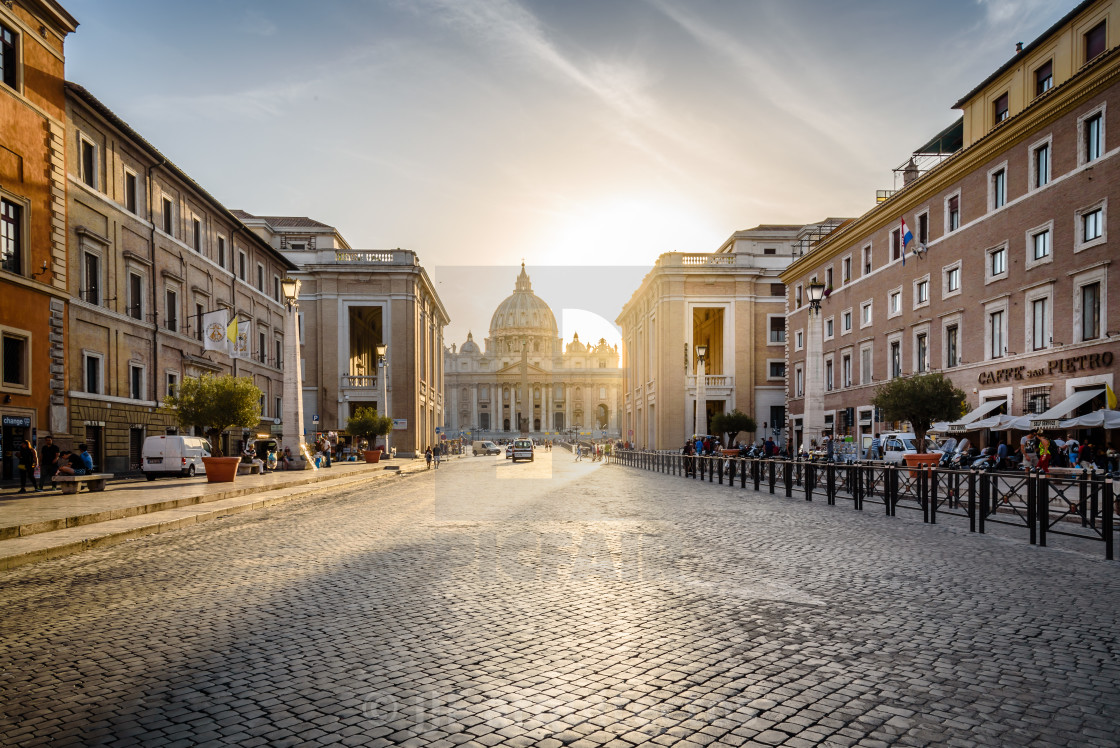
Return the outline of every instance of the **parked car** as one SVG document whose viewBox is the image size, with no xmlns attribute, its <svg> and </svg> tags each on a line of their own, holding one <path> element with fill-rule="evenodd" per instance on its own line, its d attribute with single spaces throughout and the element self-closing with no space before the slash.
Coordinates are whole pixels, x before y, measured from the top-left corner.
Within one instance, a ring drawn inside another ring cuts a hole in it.
<svg viewBox="0 0 1120 748">
<path fill-rule="evenodd" d="M 505 455 L 506 459 L 513 459 L 513 451 L 514 447 L 512 442 L 506 446 L 505 451 Z"/>
<path fill-rule="evenodd" d="M 511 457 L 514 462 L 525 459 L 530 461 L 534 461 L 534 445 L 531 439 L 516 439 L 511 446 Z"/>
<path fill-rule="evenodd" d="M 185 477 L 192 477 L 197 474 L 205 474 L 205 466 L 201 458 L 212 456 L 212 449 L 210 444 L 205 438 L 179 435 L 148 436 L 143 444 L 141 468 L 148 480 L 153 480 L 158 477 L 174 475 Z"/>
<path fill-rule="evenodd" d="M 472 442 L 472 451 L 475 456 L 492 455 L 499 455 L 503 452 L 500 447 L 491 441 L 485 440 L 487 441 L 476 441 Z"/>
<path fill-rule="evenodd" d="M 884 462 L 899 464 L 903 462 L 903 454 L 916 454 L 916 436 L 912 433 L 893 432 L 881 434 Z M 925 453 L 938 453 L 942 451 L 935 440 L 927 435 Z"/>
</svg>

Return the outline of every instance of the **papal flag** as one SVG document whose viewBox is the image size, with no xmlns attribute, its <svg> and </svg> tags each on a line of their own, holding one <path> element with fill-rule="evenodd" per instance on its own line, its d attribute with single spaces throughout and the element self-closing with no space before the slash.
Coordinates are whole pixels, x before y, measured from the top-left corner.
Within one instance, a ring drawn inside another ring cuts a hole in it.
<svg viewBox="0 0 1120 748">
<path fill-rule="evenodd" d="M 248 321 L 235 320 L 236 323 L 235 334 L 231 356 L 235 358 L 250 358 L 250 353 L 249 344 L 251 323 Z"/>
<path fill-rule="evenodd" d="M 1108 409 L 1113 410 L 1117 409 L 1117 395 L 1107 383 L 1106 386 L 1106 404 Z"/>
<path fill-rule="evenodd" d="M 225 353 L 229 353 L 229 344 L 227 336 L 227 328 L 229 324 L 228 315 L 228 310 L 223 309 L 203 314 L 202 319 L 204 350 L 217 350 Z"/>
</svg>

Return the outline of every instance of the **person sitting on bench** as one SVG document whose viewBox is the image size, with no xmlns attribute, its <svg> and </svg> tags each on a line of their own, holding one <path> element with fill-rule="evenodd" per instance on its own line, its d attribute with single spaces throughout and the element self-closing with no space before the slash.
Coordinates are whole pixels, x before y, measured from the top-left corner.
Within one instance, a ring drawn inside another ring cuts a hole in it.
<svg viewBox="0 0 1120 748">
<path fill-rule="evenodd" d="M 81 456 L 69 450 L 63 450 L 59 458 L 58 474 L 63 475 L 73 475 L 80 476 L 88 474 L 85 465 Z"/>
</svg>

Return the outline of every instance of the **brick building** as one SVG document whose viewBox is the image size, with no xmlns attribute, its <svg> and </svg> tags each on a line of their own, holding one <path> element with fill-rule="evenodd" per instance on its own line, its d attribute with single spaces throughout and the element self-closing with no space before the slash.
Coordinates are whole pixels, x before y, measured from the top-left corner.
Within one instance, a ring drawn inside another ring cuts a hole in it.
<svg viewBox="0 0 1120 748">
<path fill-rule="evenodd" d="M 781 275 L 787 286 L 787 382 L 790 422 L 796 442 L 818 436 L 824 430 L 865 435 L 886 426 L 875 422 L 871 400 L 878 382 L 922 372 L 941 371 L 968 394 L 969 419 L 1000 410 L 1012 416 L 1047 414 L 1049 421 L 1105 405 L 1104 385 L 1113 386 L 1114 366 L 1120 351 L 1120 284 L 1114 277 L 1117 196 L 1120 189 L 1120 106 L 1117 84 L 1120 79 L 1120 1 L 1094 0 L 1082 3 L 956 103 L 964 116 L 937 139 L 953 153 L 923 174 L 919 154 L 906 166 L 906 185 L 875 208 L 813 246 Z M 814 279 L 830 289 L 817 314 L 809 310 L 807 287 Z M 914 237 L 905 247 L 902 221 Z"/>
</svg>

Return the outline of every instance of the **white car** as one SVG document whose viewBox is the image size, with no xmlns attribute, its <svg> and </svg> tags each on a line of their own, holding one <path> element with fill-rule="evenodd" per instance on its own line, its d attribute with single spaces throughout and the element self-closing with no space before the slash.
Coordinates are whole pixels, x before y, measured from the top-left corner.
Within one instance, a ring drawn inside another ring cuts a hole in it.
<svg viewBox="0 0 1120 748">
<path fill-rule="evenodd" d="M 525 459 L 530 461 L 534 461 L 534 446 L 532 440 L 528 439 L 516 439 L 511 446 L 512 451 L 511 456 L 514 462 Z"/>
</svg>

